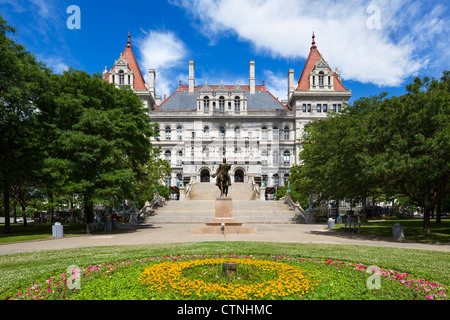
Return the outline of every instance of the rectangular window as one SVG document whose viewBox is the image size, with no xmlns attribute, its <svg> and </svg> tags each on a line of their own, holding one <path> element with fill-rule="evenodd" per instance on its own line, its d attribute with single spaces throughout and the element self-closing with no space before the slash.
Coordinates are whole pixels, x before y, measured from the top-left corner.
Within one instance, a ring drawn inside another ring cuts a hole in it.
<svg viewBox="0 0 450 320">
<path fill-rule="evenodd" d="M 338 112 L 342 111 L 341 110 L 341 104 L 338 104 Z"/>
<path fill-rule="evenodd" d="M 310 114 L 311 110 L 311 104 L 308 104 L 307 107 L 307 112 L 309 112 Z"/>
<path fill-rule="evenodd" d="M 327 113 L 327 104 L 324 104 L 323 107 L 323 112 L 326 113 Z"/>
<path fill-rule="evenodd" d="M 321 113 L 322 109 L 321 104 L 317 104 L 317 113 Z"/>
<path fill-rule="evenodd" d="M 335 104 L 333 104 L 333 112 L 337 112 L 337 105 Z"/>
<path fill-rule="evenodd" d="M 306 106 L 308 105 L 304 104 L 303 103 L 302 110 L 305 114 L 306 110 L 307 107 Z"/>
</svg>

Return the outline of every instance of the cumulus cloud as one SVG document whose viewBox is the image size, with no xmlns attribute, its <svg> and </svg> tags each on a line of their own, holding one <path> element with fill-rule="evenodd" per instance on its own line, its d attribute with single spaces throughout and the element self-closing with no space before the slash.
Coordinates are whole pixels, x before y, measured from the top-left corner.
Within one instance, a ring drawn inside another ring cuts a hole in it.
<svg viewBox="0 0 450 320">
<path fill-rule="evenodd" d="M 54 57 L 44 56 L 40 55 L 38 58 L 45 63 L 48 67 L 48 68 L 52 69 L 54 73 L 58 74 L 62 74 L 65 71 L 69 69 L 69 67 L 64 61 L 61 57 Z"/>
<path fill-rule="evenodd" d="M 433 0 L 425 3 L 415 0 L 402 0 L 394 1 L 380 0 L 371 2 L 354 0 L 344 1 L 324 0 L 320 1 L 296 0 L 174 0 L 170 2 L 184 9 L 193 19 L 193 24 L 214 44 L 223 37 L 232 35 L 252 44 L 256 52 L 282 58 L 295 59 L 308 57 L 312 31 L 316 33 L 316 44 L 332 68 L 338 67 L 343 78 L 384 86 L 399 86 L 408 77 L 427 67 L 430 61 L 436 59 L 448 64 L 442 57 L 442 53 L 425 51 L 431 41 L 437 41 L 442 48 L 448 47 L 449 43 L 448 37 L 444 37 L 450 30 L 444 14 L 447 8 Z M 447 59 L 449 53 L 444 53 Z"/>
<path fill-rule="evenodd" d="M 286 74 L 276 73 L 270 70 L 263 70 L 263 74 L 265 79 L 265 86 L 267 90 L 279 100 L 281 101 L 287 99 L 287 76 Z"/>
<path fill-rule="evenodd" d="M 148 81 L 148 69 L 155 69 L 156 73 L 156 92 L 158 95 L 171 94 L 179 82 L 173 79 L 181 80 L 186 75 L 176 74 L 177 67 L 186 62 L 186 58 L 188 50 L 183 41 L 179 39 L 175 33 L 171 31 L 154 31 L 156 30 L 146 31 L 142 30 L 144 36 L 138 39 L 137 40 L 139 50 L 141 58 L 140 64 L 145 71 L 144 74 L 145 80 Z"/>
</svg>

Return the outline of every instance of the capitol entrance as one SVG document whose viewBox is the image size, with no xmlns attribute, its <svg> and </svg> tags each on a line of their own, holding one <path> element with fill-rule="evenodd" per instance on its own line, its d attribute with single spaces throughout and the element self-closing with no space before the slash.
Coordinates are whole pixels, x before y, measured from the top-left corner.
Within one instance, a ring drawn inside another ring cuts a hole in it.
<svg viewBox="0 0 450 320">
<path fill-rule="evenodd" d="M 234 182 L 244 182 L 244 173 L 242 169 L 237 169 L 234 174 Z"/>
<path fill-rule="evenodd" d="M 206 169 L 203 169 L 200 173 L 200 181 L 203 182 L 210 182 L 210 174 L 209 170 L 205 168 Z"/>
</svg>

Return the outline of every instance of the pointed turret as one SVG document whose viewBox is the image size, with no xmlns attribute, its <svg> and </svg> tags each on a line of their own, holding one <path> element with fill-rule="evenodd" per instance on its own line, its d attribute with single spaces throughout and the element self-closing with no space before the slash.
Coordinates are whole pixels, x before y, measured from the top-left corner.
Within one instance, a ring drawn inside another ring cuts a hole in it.
<svg viewBox="0 0 450 320">
<path fill-rule="evenodd" d="M 311 89 L 310 76 L 311 72 L 315 69 L 316 65 L 320 60 L 324 61 L 322 56 L 318 50 L 315 41 L 315 35 L 313 31 L 312 38 L 312 42 L 309 55 L 306 61 L 304 68 L 300 77 L 298 83 L 296 90 L 307 91 Z M 337 73 L 332 72 L 329 66 L 327 66 L 327 70 L 333 75 L 333 80 L 332 82 L 334 87 L 334 91 L 348 91 L 342 84 L 340 78 L 335 74 Z"/>
</svg>

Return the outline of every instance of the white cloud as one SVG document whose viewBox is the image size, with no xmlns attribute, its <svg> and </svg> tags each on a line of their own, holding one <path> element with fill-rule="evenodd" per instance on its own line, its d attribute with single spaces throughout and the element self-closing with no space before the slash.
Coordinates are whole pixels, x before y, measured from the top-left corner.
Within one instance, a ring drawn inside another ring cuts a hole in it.
<svg viewBox="0 0 450 320">
<path fill-rule="evenodd" d="M 69 69 L 69 66 L 64 62 L 62 58 L 58 57 L 42 57 L 41 55 L 41 60 L 46 63 L 47 67 L 53 70 L 53 72 L 57 74 L 61 74 L 65 71 Z"/>
<path fill-rule="evenodd" d="M 437 1 L 430 1 L 425 4 L 416 0 L 402 0 L 394 1 L 382 0 L 370 2 L 354 0 L 344 1 L 324 0 L 320 1 L 302 0 L 250 0 L 246 1 L 236 0 L 173 0 L 172 3 L 186 10 L 194 19 L 195 25 L 213 44 L 223 36 L 235 35 L 241 40 L 252 44 L 256 52 L 283 58 L 306 58 L 309 52 L 312 30 L 316 35 L 316 45 L 332 68 L 338 67 L 343 78 L 384 86 L 399 86 L 408 77 L 427 67 L 430 60 L 437 59 L 448 64 L 442 57 L 442 53 L 425 50 L 432 40 L 438 42 L 444 48 L 449 46 L 448 34 L 449 26 L 444 15 L 445 9 L 442 5 L 431 5 Z M 368 19 L 379 19 L 381 29 L 368 28 Z M 374 16 L 373 12 L 367 10 L 370 4 L 379 7 L 379 16 Z M 444 54 L 448 59 L 448 52 Z"/>
<path fill-rule="evenodd" d="M 137 39 L 137 45 L 139 49 L 141 58 L 141 62 L 139 63 L 143 68 L 144 77 L 148 82 L 148 69 L 155 69 L 156 73 L 156 95 L 170 95 L 175 89 L 179 81 L 174 81 L 174 78 L 179 80 L 185 77 L 184 75 L 177 74 L 176 67 L 179 67 L 181 64 L 186 63 L 186 70 L 188 66 L 186 58 L 188 52 L 184 43 L 171 31 L 156 31 L 152 30 L 148 32 L 143 31 L 144 35 L 142 38 Z"/>
<path fill-rule="evenodd" d="M 281 101 L 287 99 L 287 75 L 285 74 L 275 73 L 270 70 L 263 70 L 263 74 L 265 79 L 265 86 L 267 90 L 279 100 Z"/>
</svg>

